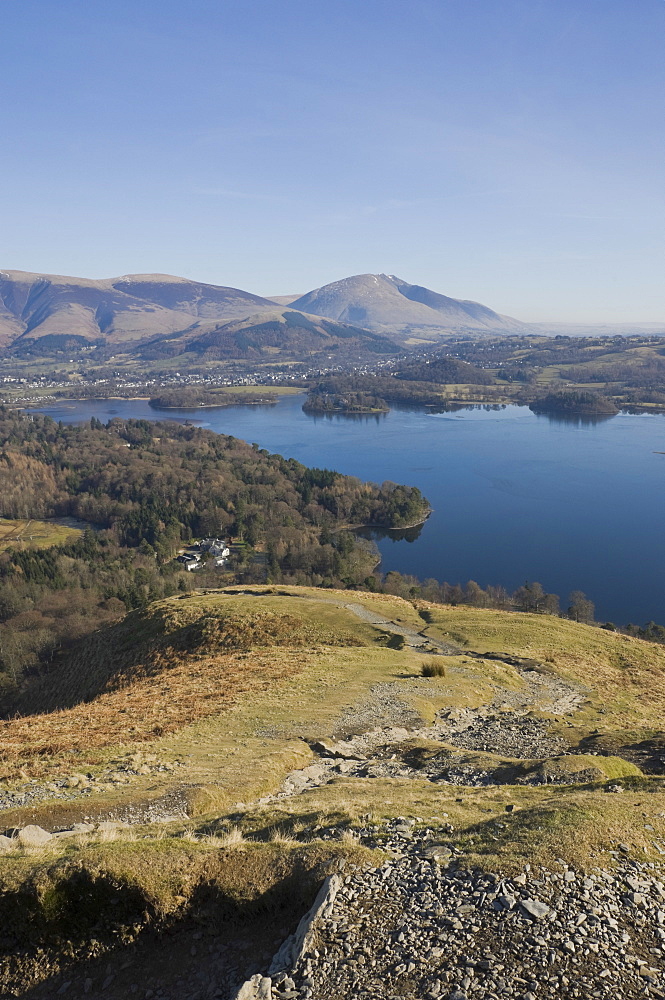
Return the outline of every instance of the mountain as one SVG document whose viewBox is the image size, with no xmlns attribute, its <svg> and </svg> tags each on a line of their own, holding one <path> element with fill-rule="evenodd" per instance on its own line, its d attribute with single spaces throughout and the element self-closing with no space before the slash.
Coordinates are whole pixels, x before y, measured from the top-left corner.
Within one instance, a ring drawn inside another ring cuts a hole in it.
<svg viewBox="0 0 665 1000">
<path fill-rule="evenodd" d="M 196 323 L 179 336 L 157 338 L 140 348 L 141 356 L 150 360 L 183 354 L 198 355 L 201 360 L 261 359 L 265 360 L 277 354 L 282 358 L 290 356 L 297 360 L 322 355 L 363 357 L 394 354 L 399 350 L 396 344 L 384 336 L 343 323 L 335 322 L 288 309 L 279 309 L 273 306 L 273 311 L 219 324 Z"/>
<path fill-rule="evenodd" d="M 138 341 L 157 335 L 169 334 L 189 327 L 195 319 L 226 320 L 276 308 L 274 303 L 262 297 L 231 287 L 212 285 L 163 274 L 133 275 L 97 280 L 15 271 L 0 272 L 0 347 L 28 347 L 37 340 L 44 341 L 40 348 L 84 346 L 90 342 L 120 343 Z"/>
<path fill-rule="evenodd" d="M 100 280 L 18 271 L 0 271 L 0 351 L 46 354 L 56 351 L 73 352 L 96 344 L 134 350 L 140 345 L 160 354 L 181 353 L 173 335 L 193 343 L 205 335 L 213 338 L 209 343 L 204 341 L 201 354 L 215 347 L 218 357 L 254 357 L 271 348 L 297 350 L 299 341 L 306 356 L 334 348 L 331 344 L 373 353 L 389 353 L 394 343 L 370 338 L 359 327 L 407 344 L 437 338 L 444 333 L 528 333 L 529 328 L 478 303 L 457 300 L 390 275 L 358 275 L 335 282 L 301 296 L 285 295 L 271 299 L 232 287 L 208 284 L 165 274 L 135 274 Z M 243 319 L 246 325 L 233 331 L 227 324 Z M 155 344 L 159 338 L 166 338 L 163 350 Z M 258 323 L 258 342 L 251 338 Z M 297 312 L 310 317 L 296 321 Z M 241 336 L 249 336 L 251 343 L 245 344 Z M 280 343 L 286 332 L 288 344 Z"/>
<path fill-rule="evenodd" d="M 364 274 L 345 278 L 309 292 L 291 302 L 292 308 L 385 332 L 407 334 L 419 331 L 434 333 L 470 332 L 481 333 L 508 333 L 527 332 L 527 325 L 499 314 L 479 303 L 451 298 L 419 285 L 413 285 L 393 275 L 379 274 Z"/>
</svg>

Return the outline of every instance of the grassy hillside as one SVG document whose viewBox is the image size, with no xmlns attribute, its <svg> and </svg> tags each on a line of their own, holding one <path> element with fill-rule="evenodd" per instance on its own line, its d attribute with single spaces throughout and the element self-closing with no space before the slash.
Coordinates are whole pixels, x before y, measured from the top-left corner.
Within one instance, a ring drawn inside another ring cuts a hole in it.
<svg viewBox="0 0 665 1000">
<path fill-rule="evenodd" d="M 612 866 L 619 856 L 658 861 L 665 851 L 665 768 L 662 762 L 665 650 L 652 644 L 554 617 L 409 602 L 392 596 L 299 587 L 234 587 L 161 600 L 84 639 L 49 673 L 29 685 L 1 727 L 5 830 L 35 823 L 55 831 L 81 821 L 126 820 L 130 825 L 60 833 L 40 849 L 11 844 L 3 860 L 1 913 L 24 953 L 8 962 L 3 983 L 19 993 L 47 974 L 29 949 L 39 946 L 57 969 L 71 961 L 91 961 L 140 939 L 147 927 L 174 928 L 211 920 L 222 934 L 251 933 L 269 951 L 306 906 L 325 874 L 341 864 L 372 861 L 356 834 L 371 829 L 380 848 L 387 821 L 401 816 L 429 834 L 457 864 L 511 873 L 530 865 Z M 23 805 L 11 795 L 33 796 Z M 437 665 L 435 677 L 422 674 Z"/>
<path fill-rule="evenodd" d="M 551 767 L 565 768 L 573 753 L 577 771 L 587 773 L 591 753 L 598 779 L 620 776 L 612 759 L 628 762 L 624 774 L 640 774 L 642 760 L 658 752 L 665 699 L 665 650 L 651 644 L 549 616 L 419 604 L 418 609 L 400 598 L 304 588 L 253 588 L 249 594 L 237 588 L 160 601 L 85 639 L 52 671 L 29 685 L 13 706 L 20 714 L 2 722 L 2 763 L 4 780 L 86 772 L 104 771 L 109 762 L 127 759 L 138 749 L 168 762 L 178 761 L 177 783 L 188 782 L 191 807 L 198 812 L 273 792 L 291 768 L 315 759 L 310 743 L 351 736 L 369 729 L 400 724 L 413 732 L 432 723 L 440 710 L 476 710 L 491 703 L 515 702 L 528 690 L 531 663 L 547 682 L 573 686 L 580 694 L 570 711 L 548 711 L 548 698 L 528 711 L 561 746 Z M 422 678 L 423 652 L 409 645 L 394 649 L 392 628 L 459 645 L 460 653 L 444 656 L 445 676 Z M 101 804 L 109 791 L 115 800 L 165 792 L 175 784 L 172 771 L 155 775 L 127 774 L 125 783 L 102 783 L 90 799 Z M 489 749 L 475 754 L 504 784 L 544 766 L 536 753 L 516 765 L 510 755 Z M 468 762 L 468 750 L 437 739 L 426 744 Z M 391 624 L 373 624 L 358 618 L 358 606 L 371 617 Z"/>
</svg>

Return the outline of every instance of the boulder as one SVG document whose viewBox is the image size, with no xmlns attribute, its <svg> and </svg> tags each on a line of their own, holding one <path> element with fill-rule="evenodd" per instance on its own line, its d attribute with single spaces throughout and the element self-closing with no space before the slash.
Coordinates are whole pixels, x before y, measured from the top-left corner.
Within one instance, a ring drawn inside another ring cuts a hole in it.
<svg viewBox="0 0 665 1000">
<path fill-rule="evenodd" d="M 11 850 L 16 846 L 16 842 L 10 838 L 0 834 L 0 853 L 5 853 Z"/>
<path fill-rule="evenodd" d="M 270 1000 L 272 993 L 272 982 L 270 978 L 257 974 L 246 981 L 233 996 L 233 1000 Z"/>
<path fill-rule="evenodd" d="M 533 919 L 542 919 L 548 916 L 551 912 L 550 907 L 541 901 L 529 898 L 527 898 L 520 901 L 520 908 L 525 914 Z"/>
<path fill-rule="evenodd" d="M 17 838 L 19 843 L 22 847 L 40 847 L 49 842 L 52 838 L 52 834 L 40 827 L 35 825 L 29 825 L 19 830 Z"/>
</svg>

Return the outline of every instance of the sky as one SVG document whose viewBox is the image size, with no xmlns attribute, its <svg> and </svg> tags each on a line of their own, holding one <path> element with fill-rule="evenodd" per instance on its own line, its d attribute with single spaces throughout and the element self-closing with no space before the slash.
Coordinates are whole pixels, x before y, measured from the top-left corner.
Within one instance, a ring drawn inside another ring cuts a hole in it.
<svg viewBox="0 0 665 1000">
<path fill-rule="evenodd" d="M 473 299 L 524 321 L 602 323 L 665 322 L 665 0 L 278 0 L 0 0 L 2 141 L 0 145 L 0 267 L 98 278 L 130 273 L 170 273 L 267 295 L 299 293 L 356 273 L 389 273 L 457 298 Z"/>
</svg>

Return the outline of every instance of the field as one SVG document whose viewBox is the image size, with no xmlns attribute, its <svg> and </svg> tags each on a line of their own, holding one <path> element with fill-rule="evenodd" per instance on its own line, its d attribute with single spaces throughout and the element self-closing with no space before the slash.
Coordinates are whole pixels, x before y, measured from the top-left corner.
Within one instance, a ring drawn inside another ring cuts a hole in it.
<svg viewBox="0 0 665 1000">
<path fill-rule="evenodd" d="M 82 533 L 83 527 L 72 519 L 64 519 L 44 521 L 30 519 L 24 520 L 16 520 L 0 518 L 0 551 L 10 548 L 48 548 L 53 546 L 65 544 L 72 541 Z"/>
</svg>

